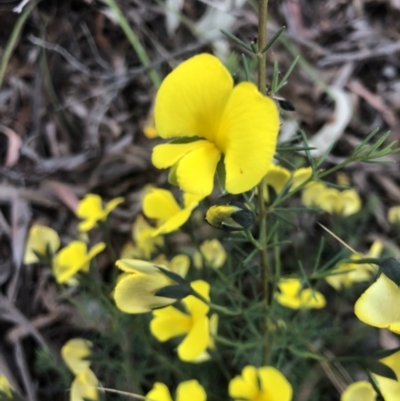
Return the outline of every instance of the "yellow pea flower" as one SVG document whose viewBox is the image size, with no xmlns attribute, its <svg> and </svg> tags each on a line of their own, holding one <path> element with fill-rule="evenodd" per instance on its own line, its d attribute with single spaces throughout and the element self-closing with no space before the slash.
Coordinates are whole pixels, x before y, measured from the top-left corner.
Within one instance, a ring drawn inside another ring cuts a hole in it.
<svg viewBox="0 0 400 401">
<path fill-rule="evenodd" d="M 4 375 L 0 375 L 0 399 L 5 396 L 6 398 L 11 400 L 13 398 L 12 389 L 12 388 L 6 376 Z"/>
<path fill-rule="evenodd" d="M 188 380 L 190 381 L 181 382 L 178 386 L 176 392 L 176 401 L 206 401 L 207 397 L 206 393 L 204 389 L 197 380 Z M 146 399 L 154 401 L 173 401 L 170 393 L 168 387 L 164 383 L 156 382 L 153 387 L 148 394 L 147 392 Z"/>
<path fill-rule="evenodd" d="M 376 401 L 377 395 L 371 383 L 364 381 L 360 381 L 351 384 L 347 387 L 341 396 L 341 401 Z"/>
<path fill-rule="evenodd" d="M 216 269 L 221 268 L 224 264 L 227 258 L 227 254 L 224 248 L 218 239 L 213 239 L 204 241 L 200 246 L 201 252 L 196 251 L 193 256 L 194 266 L 199 269 L 203 268 L 204 263 L 203 256 L 206 260 L 206 265 L 212 268 Z"/>
<path fill-rule="evenodd" d="M 161 236 L 153 236 L 157 229 L 149 225 L 145 219 L 142 215 L 138 215 L 134 222 L 132 226 L 132 237 L 135 242 L 135 245 L 132 243 L 125 244 L 121 253 L 121 259 L 133 258 L 144 259 L 149 259 L 156 250 L 164 245 L 164 238 Z"/>
<path fill-rule="evenodd" d="M 380 328 L 386 328 L 400 335 L 400 308 L 397 306 L 400 305 L 400 288 L 389 278 L 382 272 L 379 277 L 360 297 L 355 304 L 355 313 L 359 320 L 369 325 Z"/>
<path fill-rule="evenodd" d="M 92 370 L 89 368 L 77 374 L 71 385 L 70 401 L 80 401 L 91 400 L 95 401 L 99 400 L 99 396 L 98 391 L 95 387 L 99 387 L 99 382 Z"/>
<path fill-rule="evenodd" d="M 199 363 L 210 360 L 211 356 L 207 350 L 214 350 L 216 349 L 216 345 L 214 337 L 217 335 L 219 318 L 218 314 L 215 313 L 210 316 L 209 321 L 209 334 L 210 334 L 208 343 L 205 351 L 200 354 L 197 358 L 190 362 Z"/>
<path fill-rule="evenodd" d="M 56 231 L 49 227 L 41 225 L 33 225 L 30 229 L 26 245 L 24 257 L 24 264 L 31 264 L 38 263 L 39 260 L 36 254 L 46 256 L 47 249 L 53 254 L 57 251 L 60 246 L 60 240 L 58 235 Z"/>
<path fill-rule="evenodd" d="M 156 219 L 158 223 L 158 228 L 152 233 L 153 237 L 163 234 L 169 233 L 176 230 L 184 224 L 189 218 L 192 212 L 198 205 L 200 201 L 203 197 L 196 195 L 185 193 L 183 197 L 184 208 L 181 208 L 178 204 L 170 191 L 158 188 L 154 188 L 145 195 L 143 202 L 143 213 L 149 218 Z"/>
<path fill-rule="evenodd" d="M 150 328 L 151 332 L 159 341 L 163 342 L 175 337 L 185 335 L 184 339 L 177 348 L 177 352 L 180 359 L 184 361 L 195 361 L 206 349 L 209 343 L 210 334 L 209 331 L 209 321 L 207 314 L 209 310 L 209 306 L 193 295 L 189 295 L 182 300 L 182 303 L 188 313 L 184 313 L 172 306 L 165 307 L 165 308 L 153 311 L 153 318 L 150 324 Z M 209 284 L 202 280 L 198 280 L 191 283 L 192 288 L 206 299 L 209 300 Z"/>
<path fill-rule="evenodd" d="M 279 117 L 277 108 L 273 100 L 262 95 L 254 84 L 244 81 L 234 87 L 232 78 L 229 72 L 217 58 L 209 54 L 200 54 L 189 59 L 182 63 L 165 78 L 157 94 L 154 113 L 156 130 L 162 138 L 185 137 L 192 142 L 184 141 L 159 145 L 154 148 L 152 162 L 158 168 L 166 168 L 174 166 L 177 182 L 183 191 L 205 197 L 213 191 L 214 177 L 218 163 L 223 158 L 226 174 L 225 187 L 228 192 L 238 194 L 249 190 L 258 184 L 269 168 L 276 146 L 277 136 L 279 129 Z"/>
<path fill-rule="evenodd" d="M 77 217 L 85 220 L 78 224 L 78 229 L 81 231 L 88 231 L 92 229 L 98 222 L 103 221 L 107 218 L 108 214 L 117 207 L 120 203 L 124 202 L 124 198 L 120 197 L 113 199 L 106 204 L 104 209 L 102 205 L 102 200 L 100 196 L 96 194 L 87 194 L 79 203 L 76 212 Z"/>
<path fill-rule="evenodd" d="M 289 308 L 293 309 L 308 308 L 315 308 L 317 309 L 325 307 L 326 303 L 324 296 L 320 293 L 309 288 L 302 288 L 302 282 L 300 279 L 292 278 L 288 278 L 286 279 L 281 279 L 278 284 L 279 292 L 275 293 L 275 297 L 278 302 L 282 305 Z"/>
<path fill-rule="evenodd" d="M 339 262 L 337 266 L 332 271 L 332 275 L 325 278 L 329 285 L 338 290 L 344 287 L 348 288 L 356 282 L 367 281 L 371 279 L 371 275 L 377 272 L 377 266 L 372 264 L 360 264 L 345 262 Z M 381 241 L 375 241 L 366 255 L 361 255 L 355 254 L 351 255 L 350 259 L 357 260 L 364 258 L 378 258 L 382 252 L 383 244 Z M 344 273 L 338 275 L 342 270 Z"/>
<path fill-rule="evenodd" d="M 325 190 L 326 190 L 326 185 L 320 182 L 310 182 L 305 188 L 302 192 L 302 196 L 301 196 L 303 204 L 308 207 L 313 207 L 318 206 L 318 198 L 321 193 Z"/>
<path fill-rule="evenodd" d="M 132 259 L 121 259 L 116 262 L 116 266 L 124 272 L 123 276 L 118 282 L 114 291 L 114 299 L 117 307 L 122 311 L 126 313 L 136 314 L 149 312 L 154 308 L 159 308 L 176 302 L 175 298 L 162 297 L 154 294 L 162 288 L 176 284 L 172 279 L 168 277 L 157 268 L 154 263 Z"/>
<path fill-rule="evenodd" d="M 91 361 L 85 358 L 91 355 L 91 349 L 93 344 L 88 340 L 80 338 L 75 338 L 70 340 L 65 343 L 61 350 L 61 355 L 65 363 L 72 372 L 76 375 L 86 370 L 90 367 Z"/>
<path fill-rule="evenodd" d="M 154 264 L 165 267 L 168 269 L 184 278 L 187 274 L 190 266 L 190 258 L 186 255 L 180 254 L 175 256 L 169 261 L 166 259 L 165 255 L 160 255 L 155 259 L 153 261 Z"/>
<path fill-rule="evenodd" d="M 283 374 L 275 368 L 271 366 L 265 366 L 258 368 L 248 365 L 242 371 L 242 375 L 234 377 L 229 384 L 229 396 L 235 400 L 258 401 L 291 401 L 293 392 L 292 387 Z"/>
<path fill-rule="evenodd" d="M 58 283 L 64 283 L 67 281 L 80 271 L 87 273 L 90 267 L 90 261 L 98 254 L 104 250 L 106 246 L 105 243 L 101 242 L 93 246 L 88 252 L 86 243 L 82 241 L 73 241 L 55 255 L 53 262 L 53 273 Z"/>
<path fill-rule="evenodd" d="M 395 207 L 391 207 L 388 211 L 388 221 L 392 224 L 396 224 L 400 223 L 400 206 L 393 206 Z"/>
</svg>

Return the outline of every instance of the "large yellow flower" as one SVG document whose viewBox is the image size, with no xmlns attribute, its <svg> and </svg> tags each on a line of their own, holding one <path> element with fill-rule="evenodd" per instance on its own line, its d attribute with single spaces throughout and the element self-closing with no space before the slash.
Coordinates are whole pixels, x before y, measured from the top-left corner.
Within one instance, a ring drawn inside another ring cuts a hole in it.
<svg viewBox="0 0 400 401">
<path fill-rule="evenodd" d="M 157 131 L 161 138 L 188 137 L 194 141 L 184 141 L 160 145 L 155 147 L 152 158 L 153 164 L 158 168 L 166 168 L 174 166 L 177 183 L 186 192 L 207 196 L 212 192 L 217 165 L 223 156 L 226 174 L 225 187 L 228 192 L 236 194 L 249 190 L 258 184 L 269 168 L 275 150 L 279 124 L 279 118 L 277 108 L 271 99 L 262 95 L 253 83 L 243 82 L 234 87 L 232 78 L 228 71 L 217 58 L 209 54 L 202 54 L 191 58 L 181 64 L 165 78 L 158 92 L 155 104 L 155 122 Z"/>
<path fill-rule="evenodd" d="M 260 401 L 291 401 L 293 391 L 290 384 L 283 374 L 275 368 L 270 366 L 265 366 L 257 369 L 253 366 L 246 366 L 242 371 L 242 375 L 232 379 L 229 384 L 229 395 L 235 400 Z"/>
<path fill-rule="evenodd" d="M 209 343 L 210 334 L 209 329 L 209 321 L 207 314 L 209 310 L 209 306 L 193 295 L 189 295 L 182 300 L 182 303 L 186 309 L 187 313 L 182 312 L 173 306 L 169 306 L 158 310 L 153 311 L 153 318 L 150 325 L 151 332 L 159 341 L 163 342 L 175 337 L 185 335 L 185 337 L 177 348 L 177 352 L 180 359 L 184 361 L 195 361 L 206 349 Z M 202 280 L 198 280 L 190 283 L 194 290 L 206 299 L 209 300 L 209 284 Z"/>
<path fill-rule="evenodd" d="M 205 391 L 203 387 L 199 384 L 197 380 L 188 380 L 179 384 L 176 391 L 176 401 L 206 401 L 207 396 Z M 154 401 L 173 401 L 170 393 L 168 387 L 164 383 L 156 382 L 153 387 L 150 391 L 146 396 L 146 400 L 148 399 Z"/>
</svg>

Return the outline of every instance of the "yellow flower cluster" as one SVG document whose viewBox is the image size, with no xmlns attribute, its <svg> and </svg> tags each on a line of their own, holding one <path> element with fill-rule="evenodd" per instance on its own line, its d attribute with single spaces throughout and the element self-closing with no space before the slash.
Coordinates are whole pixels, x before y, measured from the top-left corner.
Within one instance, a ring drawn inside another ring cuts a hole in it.
<svg viewBox="0 0 400 401">
<path fill-rule="evenodd" d="M 87 359 L 91 354 L 92 343 L 90 341 L 80 338 L 75 338 L 68 341 L 61 349 L 61 355 L 65 363 L 74 375 L 75 377 L 71 385 L 70 401 L 77 401 L 92 400 L 97 401 L 99 398 L 98 390 L 99 384 L 98 380 L 93 372 L 90 368 L 91 361 Z"/>
<path fill-rule="evenodd" d="M 324 184 L 319 182 L 312 182 L 303 190 L 302 199 L 303 204 L 308 207 L 318 207 L 330 214 L 336 214 L 344 217 L 352 215 L 360 211 L 362 204 L 361 198 L 355 190 L 351 189 L 340 191 L 335 188 L 328 187 Z"/>
</svg>

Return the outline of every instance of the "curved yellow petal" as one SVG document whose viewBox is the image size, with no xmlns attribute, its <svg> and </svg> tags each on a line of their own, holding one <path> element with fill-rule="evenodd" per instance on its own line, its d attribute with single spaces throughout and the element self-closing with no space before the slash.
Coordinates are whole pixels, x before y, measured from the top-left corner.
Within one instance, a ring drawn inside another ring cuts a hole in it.
<svg viewBox="0 0 400 401">
<path fill-rule="evenodd" d="M 174 231 L 181 227 L 189 218 L 195 206 L 193 204 L 191 208 L 186 208 L 180 211 L 176 214 L 167 220 L 162 224 L 154 231 L 153 236 L 157 236 L 169 233 Z"/>
<path fill-rule="evenodd" d="M 309 288 L 308 288 L 301 291 L 300 296 L 300 307 L 309 308 L 313 308 L 317 309 L 322 308 L 326 306 L 326 301 L 324 296 L 320 293 Z"/>
<path fill-rule="evenodd" d="M 189 59 L 182 63 L 165 78 L 161 85 L 156 97 L 154 114 L 156 130 L 162 138 L 169 138 L 177 136 L 200 136 L 212 141 L 219 128 L 220 120 L 233 87 L 233 80 L 228 71 L 217 58 L 209 54 L 200 54 Z"/>
<path fill-rule="evenodd" d="M 93 372 L 89 368 L 77 375 L 71 385 L 71 392 L 70 401 L 83 401 L 87 399 L 90 400 L 97 401 L 99 398 L 98 389 L 94 388 L 99 386 L 98 380 Z"/>
<path fill-rule="evenodd" d="M 395 380 L 380 376 L 374 374 L 373 376 L 377 383 L 385 400 L 386 401 L 396 401 L 399 399 L 400 389 L 400 381 L 399 383 L 400 375 L 400 350 L 391 355 L 380 360 L 383 363 L 391 368 L 397 376 L 397 380 Z"/>
<path fill-rule="evenodd" d="M 231 193 L 238 194 L 249 190 L 259 183 L 266 174 L 271 163 L 275 151 L 279 125 L 279 117 L 276 105 L 270 98 L 264 96 L 257 90 L 256 86 L 248 82 L 242 82 L 234 88 L 225 109 L 215 144 L 225 155 L 226 183 L 226 190 Z"/>
<path fill-rule="evenodd" d="M 259 392 L 258 385 L 258 380 L 257 369 L 253 366 L 246 366 L 242 371 L 242 376 L 237 376 L 230 381 L 229 386 L 229 394 L 233 399 L 246 400 L 255 400 Z"/>
<path fill-rule="evenodd" d="M 213 143 L 205 141 L 201 141 L 206 143 L 203 146 L 196 149 L 182 157 L 178 164 L 176 171 L 177 182 L 183 191 L 194 194 L 197 194 L 203 197 L 207 196 L 212 192 L 214 184 L 214 178 L 217 166 L 218 163 L 221 157 L 221 152 Z"/>
<path fill-rule="evenodd" d="M 160 283 L 164 282 L 163 276 L 167 280 L 168 280 L 165 275 L 161 273 L 154 263 L 138 259 L 118 259 L 115 263 L 118 268 L 127 273 L 141 273 L 145 275 L 151 275 L 160 276 Z M 166 281 L 171 283 L 173 281 Z"/>
<path fill-rule="evenodd" d="M 125 198 L 123 197 L 118 197 L 109 201 L 105 206 L 105 212 L 107 215 L 119 205 L 125 201 Z"/>
<path fill-rule="evenodd" d="M 168 340 L 171 338 L 182 335 L 188 333 L 191 327 L 191 317 L 177 309 L 172 306 L 169 306 L 162 309 L 153 311 L 153 318 L 150 324 L 150 328 L 151 332 L 155 338 L 159 341 L 163 342 Z"/>
<path fill-rule="evenodd" d="M 178 385 L 176 393 L 176 401 L 206 401 L 207 397 L 206 393 L 204 389 L 197 380 L 187 380 L 189 381 L 182 382 Z"/>
<path fill-rule="evenodd" d="M 377 394 L 373 388 L 372 384 L 366 381 L 360 381 L 351 384 L 347 387 L 341 396 L 341 401 L 376 401 Z"/>
<path fill-rule="evenodd" d="M 310 167 L 304 167 L 298 169 L 294 171 L 292 175 L 292 179 L 291 190 L 294 190 L 300 186 L 312 176 L 312 168 Z"/>
<path fill-rule="evenodd" d="M 160 169 L 167 168 L 172 166 L 178 162 L 182 157 L 191 152 L 195 150 L 204 146 L 209 141 L 201 140 L 191 142 L 178 144 L 180 143 L 162 144 L 154 147 L 152 155 L 152 162 L 154 166 Z"/>
<path fill-rule="evenodd" d="M 388 278 L 385 274 L 381 273 L 379 277 L 361 296 L 355 303 L 355 313 L 358 318 L 365 323 L 375 327 L 386 328 L 400 334 L 400 308 L 397 307 L 400 305 L 400 289 L 393 281 Z"/>
<path fill-rule="evenodd" d="M 194 320 L 199 317 L 206 315 L 210 309 L 209 305 L 205 303 L 198 298 L 192 295 L 183 298 L 182 302 L 185 306 L 187 310 L 193 318 Z M 209 301 L 209 296 L 210 284 L 202 280 L 196 280 L 190 283 L 191 287 L 204 298 Z"/>
<path fill-rule="evenodd" d="M 136 258 L 145 257 L 145 256 L 140 249 L 131 242 L 127 242 L 123 247 L 121 251 L 120 258 L 123 259 L 132 259 Z"/>
<path fill-rule="evenodd" d="M 114 298 L 117 308 L 126 313 L 136 314 L 149 312 L 152 308 L 162 307 L 173 303 L 177 300 L 171 298 L 155 296 L 154 294 L 161 288 L 171 283 L 169 281 L 164 275 L 154 276 L 139 274 L 130 274 L 130 275 L 122 278 L 117 284 L 114 291 Z M 162 280 L 164 276 L 165 281 Z"/>
<path fill-rule="evenodd" d="M 258 399 L 265 399 L 269 401 L 291 401 L 293 393 L 293 390 L 291 385 L 284 375 L 280 371 L 273 367 L 269 366 L 265 366 L 258 369 L 258 374 L 260 382 L 261 392 L 264 396 Z"/>
<path fill-rule="evenodd" d="M 205 351 L 209 342 L 209 321 L 207 316 L 203 316 L 196 319 L 190 330 L 184 339 L 178 347 L 177 352 L 180 359 L 184 361 L 193 361 L 201 354 Z"/>
<path fill-rule="evenodd" d="M 178 274 L 182 277 L 186 277 L 188 271 L 190 266 L 190 259 L 187 255 L 181 254 L 179 254 L 171 259 L 170 266 L 170 270 Z"/>
<path fill-rule="evenodd" d="M 26 245 L 24 257 L 24 263 L 29 264 L 38 263 L 39 260 L 35 253 L 45 256 L 47 249 L 53 254 L 57 251 L 60 246 L 60 240 L 58 235 L 56 231 L 49 227 L 35 224 L 31 227 L 28 235 L 28 239 Z"/>
<path fill-rule="evenodd" d="M 145 196 L 143 200 L 143 212 L 147 217 L 165 221 L 172 217 L 181 211 L 181 209 L 171 192 L 167 190 L 158 188 L 155 188 L 148 192 Z"/>
<path fill-rule="evenodd" d="M 310 182 L 303 191 L 302 194 L 302 202 L 305 206 L 309 207 L 318 206 L 318 198 L 321 193 L 326 189 L 326 187 L 323 183 L 315 182 Z"/>
<path fill-rule="evenodd" d="M 85 220 L 77 225 L 80 231 L 88 231 L 94 227 L 98 221 L 104 220 L 107 216 L 107 212 L 103 209 L 102 204 L 102 200 L 100 196 L 96 194 L 87 194 L 79 203 L 76 212 L 77 217 Z"/>
<path fill-rule="evenodd" d="M 208 266 L 216 269 L 221 268 L 224 264 L 227 258 L 227 254 L 224 248 L 220 242 L 216 238 L 211 240 L 207 240 L 202 243 L 200 247 L 202 254 L 205 258 Z"/>
<path fill-rule="evenodd" d="M 93 345 L 91 341 L 80 338 L 75 338 L 70 340 L 65 343 L 61 350 L 61 355 L 64 361 L 71 371 L 76 375 L 86 370 L 90 367 L 91 362 L 85 358 L 91 355 L 91 349 Z"/>
<path fill-rule="evenodd" d="M 154 382 L 153 388 L 147 393 L 146 398 L 152 401 L 173 401 L 168 388 L 165 384 L 160 382 L 156 382 L 155 384 Z"/>
<path fill-rule="evenodd" d="M 283 167 L 273 164 L 271 164 L 265 176 L 265 183 L 273 188 L 276 194 L 279 194 L 282 190 L 289 179 L 291 174 L 290 171 Z"/>
<path fill-rule="evenodd" d="M 393 206 L 395 207 L 391 207 L 388 211 L 388 221 L 392 224 L 396 224 L 400 222 L 400 206 Z"/>
<path fill-rule="evenodd" d="M 315 200 L 316 201 L 316 205 L 320 207 L 321 209 L 331 214 L 335 213 L 339 209 L 337 209 L 339 202 L 340 197 L 340 193 L 337 189 L 333 188 L 327 188 L 323 189 Z"/>
<path fill-rule="evenodd" d="M 373 258 L 377 258 L 381 255 L 384 245 L 382 241 L 378 240 L 377 240 L 373 242 L 368 252 L 367 256 Z"/>
<path fill-rule="evenodd" d="M 360 211 L 362 206 L 362 201 L 356 190 L 352 189 L 348 189 L 341 192 L 339 198 L 339 203 L 336 209 L 337 213 L 343 216 L 349 216 L 356 213 Z"/>
</svg>

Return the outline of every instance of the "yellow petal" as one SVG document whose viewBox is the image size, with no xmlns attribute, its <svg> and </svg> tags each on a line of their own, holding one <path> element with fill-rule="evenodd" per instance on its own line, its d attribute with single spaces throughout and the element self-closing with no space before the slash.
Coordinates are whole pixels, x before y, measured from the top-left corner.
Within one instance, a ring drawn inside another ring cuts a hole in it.
<svg viewBox="0 0 400 401">
<path fill-rule="evenodd" d="M 35 253 L 45 256 L 47 249 L 53 254 L 57 251 L 60 246 L 60 240 L 57 232 L 49 227 L 40 225 L 33 225 L 30 229 L 26 246 L 24 258 L 24 263 L 29 264 L 38 263 L 39 260 Z"/>
<path fill-rule="evenodd" d="M 188 256 L 183 254 L 180 254 L 171 259 L 170 266 L 170 270 L 178 274 L 182 277 L 186 277 L 188 271 L 190 266 L 190 260 Z"/>
<path fill-rule="evenodd" d="M 207 314 L 209 310 L 209 305 L 205 303 L 198 298 L 192 295 L 183 298 L 182 302 L 185 306 L 187 310 L 193 318 L 195 320 Z M 202 280 L 196 280 L 190 283 L 191 287 L 204 298 L 209 301 L 209 295 L 210 285 L 206 282 Z"/>
<path fill-rule="evenodd" d="M 209 342 L 209 327 L 208 323 L 209 321 L 207 316 L 203 316 L 198 318 L 193 318 L 194 322 L 188 333 L 177 349 L 177 352 L 180 359 L 184 361 L 193 361 L 201 354 L 205 351 Z"/>
<path fill-rule="evenodd" d="M 100 253 L 106 248 L 106 244 L 102 242 L 95 244 L 89 251 L 86 257 L 86 263 L 82 268 L 81 270 L 85 272 L 87 272 L 89 271 L 90 263 L 89 264 L 90 260 L 91 260 Z"/>
<path fill-rule="evenodd" d="M 276 194 L 279 194 L 282 190 L 289 179 L 291 174 L 289 170 L 280 166 L 273 164 L 271 164 L 265 176 L 265 183 L 273 188 Z"/>
<path fill-rule="evenodd" d="M 373 374 L 373 378 L 377 381 L 377 383 L 385 401 L 398 401 L 400 392 L 400 381 L 399 383 L 400 375 L 400 352 L 398 351 L 387 357 L 380 360 L 383 363 L 391 368 L 397 376 L 397 380 L 395 380 Z"/>
<path fill-rule="evenodd" d="M 326 189 L 326 187 L 323 183 L 315 182 L 310 182 L 303 191 L 302 194 L 302 202 L 305 206 L 310 207 L 317 206 L 318 204 L 318 198 L 321 193 Z"/>
<path fill-rule="evenodd" d="M 78 229 L 82 231 L 88 231 L 93 228 L 98 221 L 104 220 L 107 215 L 106 211 L 102 208 L 102 200 L 100 196 L 95 194 L 87 194 L 79 203 L 76 212 L 77 217 L 85 220 L 78 225 Z"/>
<path fill-rule="evenodd" d="M 119 205 L 125 201 L 124 197 L 118 197 L 109 201 L 105 206 L 105 211 L 107 215 Z"/>
<path fill-rule="evenodd" d="M 71 371 L 76 375 L 87 370 L 90 366 L 91 362 L 85 358 L 91 355 L 91 349 L 93 344 L 89 341 L 81 338 L 74 338 L 65 343 L 61 350 L 61 355 L 64 361 Z"/>
<path fill-rule="evenodd" d="M 324 190 L 320 192 L 320 193 L 316 199 L 316 205 L 318 206 L 323 210 L 331 214 L 338 212 L 338 208 L 340 196 L 340 192 L 337 189 L 333 188 L 325 188 Z"/>
<path fill-rule="evenodd" d="M 148 260 L 156 250 L 164 245 L 164 240 L 162 236 L 154 236 L 155 231 L 156 233 L 156 228 L 150 226 L 141 214 L 136 219 L 133 225 L 132 231 L 132 235 L 136 242 L 137 248 L 137 255 L 132 257 L 135 258 L 142 257 Z"/>
<path fill-rule="evenodd" d="M 147 217 L 165 221 L 172 217 L 181 211 L 181 209 L 177 203 L 171 192 L 167 190 L 158 188 L 155 188 L 145 195 L 143 202 L 143 212 Z"/>
<path fill-rule="evenodd" d="M 179 384 L 177 388 L 176 395 L 176 401 L 206 401 L 207 397 L 206 393 L 204 389 L 197 380 L 189 380 Z"/>
<path fill-rule="evenodd" d="M 197 194 L 203 197 L 207 196 L 212 192 L 214 184 L 214 178 L 217 166 L 218 163 L 221 157 L 221 152 L 213 143 L 205 141 L 201 141 L 206 143 L 203 146 L 187 154 L 179 161 L 176 172 L 177 181 L 182 190 L 189 193 Z"/>
<path fill-rule="evenodd" d="M 99 387 L 99 383 L 94 373 L 89 369 L 88 369 L 83 372 L 79 373 L 75 378 L 71 386 L 71 392 L 70 401 L 83 401 L 87 399 L 97 401 L 99 398 L 98 392 L 95 387 Z"/>
<path fill-rule="evenodd" d="M 388 211 L 388 219 L 391 224 L 398 224 L 400 221 L 400 206 L 394 206 L 396 207 L 391 207 Z"/>
<path fill-rule="evenodd" d="M 161 273 L 159 269 L 156 267 L 154 263 L 138 259 L 119 259 L 115 263 L 118 268 L 125 272 L 130 273 L 141 273 L 147 275 L 153 275 L 157 276 L 164 277 L 168 280 L 165 275 Z"/>
<path fill-rule="evenodd" d="M 165 306 L 175 302 L 177 300 L 171 298 L 155 296 L 154 294 L 160 289 L 167 285 L 171 285 L 169 279 L 165 276 L 161 274 L 157 276 L 155 275 L 131 274 L 130 275 L 122 278 L 117 284 L 114 291 L 114 298 L 117 308 L 126 313 L 136 314 L 149 312 L 151 309 Z"/>
<path fill-rule="evenodd" d="M 140 249 L 131 242 L 127 242 L 123 247 L 121 251 L 120 258 L 123 259 L 133 259 L 133 258 L 137 259 L 143 257 L 145 257 Z"/>
<path fill-rule="evenodd" d="M 156 97 L 154 114 L 156 130 L 162 138 L 169 138 L 177 136 L 199 136 L 212 140 L 217 132 L 224 109 L 233 87 L 233 81 L 228 71 L 216 57 L 208 54 L 200 54 L 189 59 L 181 64 L 167 76 L 161 85 Z"/>
<path fill-rule="evenodd" d="M 53 268 L 53 272 L 58 283 L 63 283 L 75 275 L 78 271 L 84 267 L 87 262 L 87 246 L 85 242 L 79 241 L 72 241 L 65 247 L 58 252 L 54 259 Z"/>
<path fill-rule="evenodd" d="M 219 149 L 225 154 L 226 184 L 227 191 L 234 194 L 245 192 L 257 185 L 266 174 L 271 163 L 275 151 L 279 124 L 278 110 L 275 104 L 270 98 L 262 96 L 254 84 L 243 82 L 236 86 L 233 90 L 223 115 L 216 142 Z"/>
<path fill-rule="evenodd" d="M 162 224 L 158 227 L 156 231 L 154 231 L 153 236 L 158 236 L 160 235 L 169 233 L 174 231 L 181 227 L 189 218 L 195 206 L 193 204 L 192 207 L 183 209 L 179 212 L 167 220 Z"/>
<path fill-rule="evenodd" d="M 164 383 L 156 382 L 153 386 L 152 390 L 146 395 L 146 399 L 148 399 L 152 401 L 173 401 L 168 388 Z"/>
<path fill-rule="evenodd" d="M 192 209 L 197 206 L 202 199 L 204 199 L 204 196 L 196 194 L 190 193 L 184 193 L 183 195 L 183 199 L 184 207 L 187 208 L 192 208 Z"/>
<path fill-rule="evenodd" d="M 386 328 L 400 334 L 400 308 L 396 307 L 400 304 L 400 290 L 398 286 L 384 274 L 382 272 L 379 277 L 361 296 L 355 303 L 355 313 L 358 318 L 365 323 L 375 327 Z"/>
<path fill-rule="evenodd" d="M 13 398 L 11 385 L 10 384 L 6 376 L 4 375 L 0 375 L 0 399 L 2 399 L 2 394 L 5 394 L 6 397 L 11 400 Z"/>
<path fill-rule="evenodd" d="M 373 388 L 372 384 L 368 382 L 364 381 L 360 381 L 351 384 L 346 388 L 341 397 L 341 401 L 376 401 L 377 394 Z"/>
<path fill-rule="evenodd" d="M 311 289 L 308 288 L 301 291 L 300 296 L 300 307 L 307 308 L 315 308 L 317 309 L 322 308 L 326 306 L 326 301 L 323 295 L 320 293 Z"/>
<path fill-rule="evenodd" d="M 227 255 L 225 250 L 221 243 L 216 239 L 206 240 L 201 244 L 200 249 L 207 262 L 207 265 L 215 269 L 221 268 L 224 264 L 227 258 Z"/>
<path fill-rule="evenodd" d="M 237 376 L 230 381 L 229 386 L 229 394 L 232 398 L 241 400 L 245 399 L 251 401 L 255 400 L 259 392 L 258 387 L 258 380 L 257 369 L 253 366 L 246 366 L 242 371 L 242 376 Z"/>
<path fill-rule="evenodd" d="M 374 241 L 370 248 L 369 252 L 368 252 L 367 256 L 373 258 L 377 258 L 381 255 L 383 248 L 383 242 L 381 241 L 378 240 Z"/>
<path fill-rule="evenodd" d="M 358 212 L 361 210 L 362 204 L 361 199 L 358 194 L 354 189 L 348 189 L 350 190 L 345 190 L 340 193 L 339 200 L 338 204 L 336 208 L 337 213 L 343 216 L 349 216 Z"/>
<path fill-rule="evenodd" d="M 312 176 L 312 169 L 311 167 L 303 168 L 296 169 L 292 175 L 292 179 L 291 190 L 294 190 L 299 187 Z"/>
<path fill-rule="evenodd" d="M 162 144 L 157 146 L 153 149 L 152 158 L 152 162 L 154 166 L 160 169 L 167 168 L 172 166 L 178 162 L 184 156 L 197 149 L 202 147 L 209 142 L 204 140 L 200 140 L 191 142 L 178 144 L 180 143 Z"/>
<path fill-rule="evenodd" d="M 167 307 L 153 311 L 153 318 L 150 324 L 150 328 L 151 332 L 159 341 L 163 342 L 168 340 L 171 338 L 185 334 L 189 332 L 191 328 L 191 317 L 172 306 Z"/>
<path fill-rule="evenodd" d="M 270 366 L 258 368 L 258 373 L 260 381 L 261 393 L 265 396 L 258 399 L 266 399 L 269 401 L 291 401 L 293 392 L 292 387 L 284 375 L 280 371 L 275 368 Z"/>
</svg>

